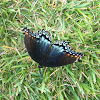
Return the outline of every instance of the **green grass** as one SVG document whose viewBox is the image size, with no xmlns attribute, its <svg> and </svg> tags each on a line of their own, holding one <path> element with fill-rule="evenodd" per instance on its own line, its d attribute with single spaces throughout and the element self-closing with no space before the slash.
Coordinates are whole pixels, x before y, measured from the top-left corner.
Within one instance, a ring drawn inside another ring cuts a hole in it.
<svg viewBox="0 0 100 100">
<path fill-rule="evenodd" d="M 0 100 L 57 100 L 100 100 L 100 0 L 79 0 L 81 1 L 73 0 L 68 0 L 68 2 L 59 2 L 64 0 L 59 0 L 56 2 L 48 0 L 11 0 L 13 1 L 7 0 L 1 0 L 0 5 Z M 81 61 L 70 65 L 53 68 L 49 68 L 45 67 L 39 69 L 37 63 L 30 58 L 27 52 L 23 40 L 24 36 L 21 30 L 26 26 L 32 30 L 36 32 L 42 29 L 49 31 L 53 42 L 57 40 L 69 41 L 71 48 L 75 51 L 84 53 L 85 55 Z"/>
</svg>

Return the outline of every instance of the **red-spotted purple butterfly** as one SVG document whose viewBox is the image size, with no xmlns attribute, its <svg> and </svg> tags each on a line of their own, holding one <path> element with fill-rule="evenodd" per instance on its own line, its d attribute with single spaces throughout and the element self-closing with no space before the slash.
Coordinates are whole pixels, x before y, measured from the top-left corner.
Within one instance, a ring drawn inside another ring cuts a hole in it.
<svg viewBox="0 0 100 100">
<path fill-rule="evenodd" d="M 53 67 L 61 66 L 70 64 L 76 62 L 82 58 L 83 54 L 81 53 L 77 53 L 71 50 L 69 46 L 69 43 L 65 41 L 57 41 L 54 43 L 51 42 L 51 39 L 48 32 L 43 29 L 42 31 L 38 31 L 37 33 L 30 32 L 30 30 L 26 27 L 21 31 L 23 31 L 25 35 L 24 38 L 24 42 L 27 50 L 29 54 L 34 61 L 38 62 L 40 66 Z"/>
</svg>

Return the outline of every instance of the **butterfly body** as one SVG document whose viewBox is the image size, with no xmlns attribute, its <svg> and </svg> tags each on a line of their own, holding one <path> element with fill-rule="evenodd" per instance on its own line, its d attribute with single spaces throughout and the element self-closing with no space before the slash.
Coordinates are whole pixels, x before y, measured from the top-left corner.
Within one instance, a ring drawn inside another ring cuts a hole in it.
<svg viewBox="0 0 100 100">
<path fill-rule="evenodd" d="M 51 39 L 48 32 L 44 30 L 40 31 L 39 30 L 36 34 L 31 32 L 30 31 L 30 30 L 25 27 L 23 30 L 25 34 L 24 41 L 26 47 L 28 52 L 32 59 L 39 63 L 40 66 L 53 67 L 54 67 L 70 64 L 75 62 L 83 56 L 83 54 L 81 53 L 76 53 L 70 49 L 69 45 L 68 44 L 70 43 L 63 41 L 65 42 L 61 41 L 58 41 L 52 44 L 51 41 Z"/>
</svg>

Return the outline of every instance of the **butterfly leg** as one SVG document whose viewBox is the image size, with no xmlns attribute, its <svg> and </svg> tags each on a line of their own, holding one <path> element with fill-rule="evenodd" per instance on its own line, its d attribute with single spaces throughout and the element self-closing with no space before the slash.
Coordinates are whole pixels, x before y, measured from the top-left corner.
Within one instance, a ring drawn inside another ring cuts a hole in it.
<svg viewBox="0 0 100 100">
<path fill-rule="evenodd" d="M 38 64 L 38 68 L 43 68 L 43 66 L 39 65 Z"/>
</svg>

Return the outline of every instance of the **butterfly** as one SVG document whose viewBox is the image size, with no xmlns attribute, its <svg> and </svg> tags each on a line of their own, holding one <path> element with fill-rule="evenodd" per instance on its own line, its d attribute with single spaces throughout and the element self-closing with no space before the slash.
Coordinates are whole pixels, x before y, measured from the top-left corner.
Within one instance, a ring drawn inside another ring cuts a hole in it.
<svg viewBox="0 0 100 100">
<path fill-rule="evenodd" d="M 71 64 L 78 61 L 79 60 L 83 57 L 83 53 L 79 53 L 75 52 L 70 49 L 69 42 L 63 41 L 57 41 L 53 43 L 52 44 L 51 37 L 49 35 L 48 31 L 45 31 L 43 28 L 42 30 L 37 32 L 37 33 L 32 32 L 26 27 L 22 30 L 25 35 L 24 36 L 24 40 L 25 46 L 29 54 L 33 60 L 39 63 L 39 67 L 45 66 L 46 67 L 55 67 Z"/>
</svg>

